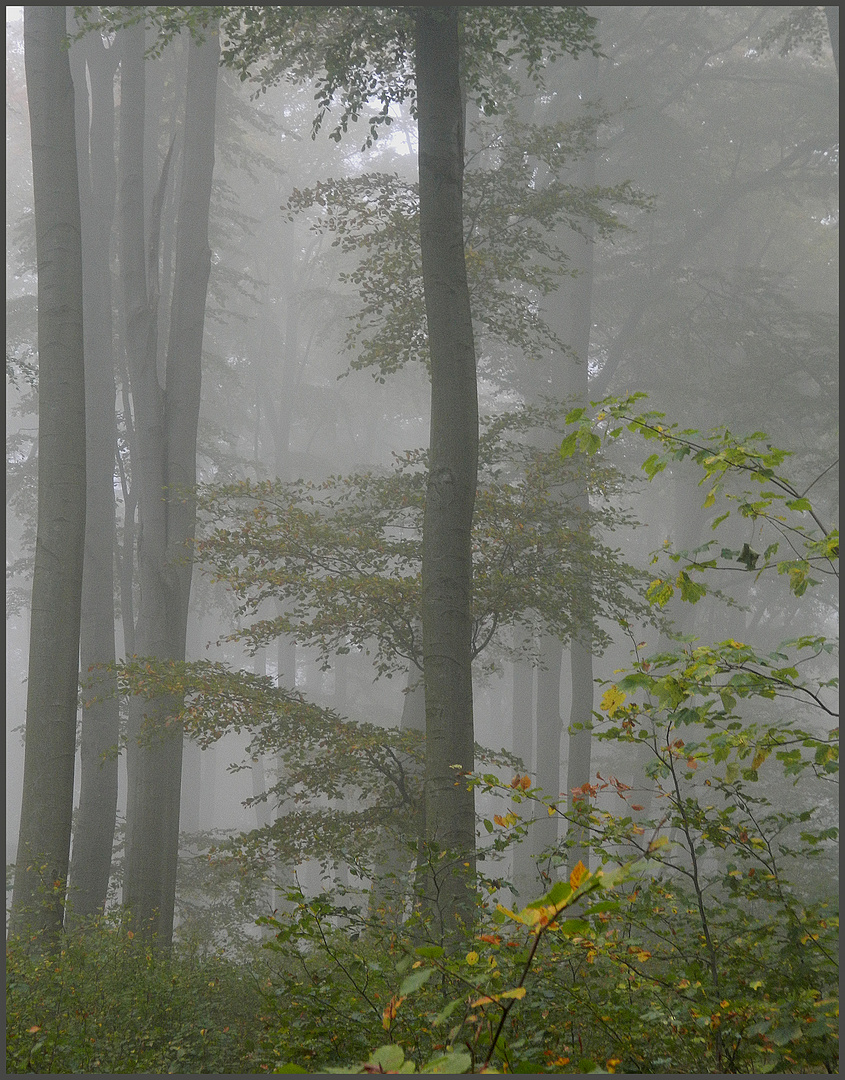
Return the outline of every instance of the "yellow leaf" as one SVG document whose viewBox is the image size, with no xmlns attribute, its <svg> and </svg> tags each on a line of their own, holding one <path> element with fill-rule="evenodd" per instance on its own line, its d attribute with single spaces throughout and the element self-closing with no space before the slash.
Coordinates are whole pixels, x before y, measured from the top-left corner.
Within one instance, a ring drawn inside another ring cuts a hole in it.
<svg viewBox="0 0 845 1080">
<path fill-rule="evenodd" d="M 752 762 L 752 769 L 755 771 L 763 764 L 769 755 L 768 750 L 758 749 Z"/>
<path fill-rule="evenodd" d="M 601 701 L 601 709 L 606 712 L 611 719 L 619 707 L 623 704 L 627 697 L 626 693 L 615 686 L 611 686 L 603 695 Z"/>
<path fill-rule="evenodd" d="M 582 882 L 589 876 L 589 872 L 581 860 L 579 861 L 573 869 L 570 875 L 569 880 L 570 885 L 573 890 L 577 889 Z"/>
<path fill-rule="evenodd" d="M 470 965 L 474 965 L 478 963 L 479 955 L 476 951 L 470 951 L 466 956 L 466 962 Z"/>
<path fill-rule="evenodd" d="M 489 995 L 485 995 L 470 1003 L 470 1008 L 475 1008 L 484 1005 L 495 1003 L 503 999 L 522 999 L 526 993 L 526 988 L 521 986 L 503 992 L 498 994 Z"/>
</svg>

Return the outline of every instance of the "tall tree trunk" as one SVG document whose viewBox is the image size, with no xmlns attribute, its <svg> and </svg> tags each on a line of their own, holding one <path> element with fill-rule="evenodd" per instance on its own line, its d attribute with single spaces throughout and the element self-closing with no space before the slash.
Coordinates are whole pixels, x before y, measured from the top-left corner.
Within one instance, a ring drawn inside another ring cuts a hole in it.
<svg viewBox="0 0 845 1080">
<path fill-rule="evenodd" d="M 566 785 L 568 809 L 571 815 L 575 808 L 573 792 L 589 780 L 591 773 L 592 729 L 592 714 L 594 695 L 592 639 L 588 629 L 582 628 L 572 640 L 570 646 L 571 684 Z M 570 823 L 567 833 L 567 839 L 570 843 L 568 854 L 568 864 L 570 871 L 579 861 L 589 868 L 589 851 L 586 845 L 589 835 L 586 828 Z"/>
<path fill-rule="evenodd" d="M 567 726 L 568 736 L 566 787 L 568 812 L 573 812 L 573 791 L 591 779 L 592 713 L 594 703 L 592 622 L 593 618 L 592 587 L 588 572 L 578 590 L 579 601 L 573 615 L 573 630 L 570 643 L 571 696 Z M 571 266 L 578 273 L 568 282 L 564 296 L 567 320 L 567 340 L 575 353 L 576 363 L 571 367 L 568 390 L 575 403 L 586 405 L 592 396 L 589 383 L 589 359 L 592 330 L 592 312 L 595 229 L 591 222 L 585 222 L 583 235 L 573 234 L 569 245 Z M 589 495 L 586 476 L 587 462 L 582 460 L 582 470 L 567 489 L 572 508 L 574 530 L 588 529 Z M 595 187 L 597 180 L 598 149 L 594 133 L 591 147 L 579 163 L 578 187 L 588 191 Z M 568 858 L 570 869 L 580 861 L 588 865 L 587 835 L 582 828 L 570 826 L 566 835 L 571 844 Z M 585 97 L 592 100 L 598 88 L 598 58 L 586 57 Z"/>
<path fill-rule="evenodd" d="M 419 803 L 410 807 L 411 824 L 407 833 L 397 833 L 394 829 L 384 830 L 379 850 L 375 852 L 368 906 L 369 915 L 383 924 L 396 928 L 400 926 L 405 908 L 415 849 L 420 859 L 420 865 L 424 867 L 425 823 L 425 805 Z M 401 730 L 424 731 L 426 722 L 425 693 L 420 672 L 414 664 L 409 664 L 400 725 Z M 402 755 L 400 762 L 406 778 L 415 787 L 423 777 L 424 769 L 413 757 Z M 424 889 L 425 873 L 419 876 Z"/>
<path fill-rule="evenodd" d="M 561 789 L 561 740 L 563 728 L 560 704 L 561 699 L 560 688 L 562 668 L 562 645 L 559 639 L 545 633 L 541 641 L 540 666 L 537 671 L 537 701 L 536 720 L 537 754 L 537 782 L 546 797 L 557 800 Z M 547 854 L 539 864 L 544 881 L 551 877 L 546 866 L 549 852 L 555 849 L 558 843 L 558 815 L 548 815 L 542 812 L 532 831 L 532 845 L 535 855 Z"/>
<path fill-rule="evenodd" d="M 526 772 L 530 774 L 534 771 L 534 669 L 527 660 L 516 660 L 513 666 L 513 694 L 512 703 L 513 751 L 523 762 Z M 513 865 L 512 878 L 518 894 L 524 897 L 533 890 L 536 877 L 536 865 L 532 855 L 533 835 L 533 831 L 513 848 Z M 524 640 L 524 630 L 515 624 L 513 632 Z"/>
<path fill-rule="evenodd" d="M 428 904 L 443 935 L 451 937 L 458 921 L 471 924 L 475 908 L 475 820 L 473 795 L 458 773 L 474 769 L 471 639 L 472 562 L 471 529 L 477 477 L 478 425 L 476 362 L 463 241 L 464 118 L 459 75 L 458 8 L 450 6 L 416 9 L 416 70 L 418 117 L 421 253 L 431 372 L 431 407 L 428 481 L 422 543 L 422 601 L 423 657 L 426 706 L 426 758 L 425 813 L 429 852 L 450 850 L 451 856 L 430 861 Z"/>
<path fill-rule="evenodd" d="M 184 661 L 192 565 L 189 548 L 195 525 L 196 438 L 201 388 L 201 352 L 210 261 L 207 228 L 214 157 L 214 125 L 219 39 L 211 33 L 202 46 L 189 42 L 182 178 L 176 232 L 176 263 L 167 355 L 166 388 L 162 388 L 157 374 L 158 234 L 157 208 L 165 188 L 161 183 L 150 214 L 149 259 L 145 265 L 143 194 L 143 129 L 144 107 L 143 27 L 125 30 L 121 102 L 121 186 L 122 254 L 131 381 L 135 416 L 135 466 L 140 480 L 138 552 L 140 599 L 135 642 L 139 655 Z M 164 698 L 148 704 L 132 699 L 128 748 L 129 788 L 124 899 L 131 910 L 134 925 L 158 936 L 159 944 L 167 946 L 172 938 L 179 828 L 182 751 L 182 729 L 166 722 L 175 704 Z"/>
<path fill-rule="evenodd" d="M 826 17 L 834 60 L 838 79 L 839 75 L 839 10 L 838 6 L 828 6 L 824 8 Z"/>
<path fill-rule="evenodd" d="M 38 435 L 38 513 L 32 594 L 23 793 L 15 877 L 9 935 L 40 932 L 49 940 L 62 928 L 71 836 L 85 524 L 86 463 L 81 228 L 74 123 L 74 97 L 65 34 L 65 7 L 25 7 L 24 12 L 25 64 L 31 131 L 35 226 L 36 232 L 39 372 Z"/>
<path fill-rule="evenodd" d="M 116 50 L 106 49 L 99 35 L 89 34 L 70 48 L 71 68 L 75 85 L 76 136 L 82 226 L 87 460 L 87 502 L 80 655 L 83 677 L 91 678 L 91 688 L 84 694 L 80 738 L 80 801 L 73 838 L 71 881 L 73 892 L 72 915 L 83 917 L 104 910 L 112 860 L 118 793 L 119 712 L 114 671 L 102 670 L 87 675 L 95 665 L 113 665 L 115 658 L 114 576 L 115 515 L 114 476 L 116 442 L 110 244 L 116 189 L 113 82 L 117 61 Z"/>
</svg>

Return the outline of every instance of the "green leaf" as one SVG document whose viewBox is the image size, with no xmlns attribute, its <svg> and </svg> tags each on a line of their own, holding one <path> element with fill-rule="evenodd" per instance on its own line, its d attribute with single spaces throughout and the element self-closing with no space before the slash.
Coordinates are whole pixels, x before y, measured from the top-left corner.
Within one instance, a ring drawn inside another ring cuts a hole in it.
<svg viewBox="0 0 845 1080">
<path fill-rule="evenodd" d="M 472 1064 L 472 1056 L 466 1051 L 453 1051 L 430 1060 L 419 1070 L 423 1073 L 446 1074 L 460 1074 L 468 1071 Z"/>
<path fill-rule="evenodd" d="M 524 906 L 531 908 L 539 908 L 549 906 L 556 906 L 568 898 L 572 891 L 571 887 L 568 882 L 560 881 L 554 884 L 547 894 L 541 898 Z"/>
<path fill-rule="evenodd" d="M 694 604 L 707 593 L 707 587 L 700 583 L 693 581 L 685 571 L 681 571 L 677 580 L 677 584 L 680 589 L 682 600 Z"/>
<path fill-rule="evenodd" d="M 414 971 L 405 978 L 400 985 L 399 995 L 406 996 L 414 992 L 422 986 L 430 978 L 433 973 L 433 969 L 418 969 Z"/>
<path fill-rule="evenodd" d="M 572 918 L 559 923 L 558 928 L 558 932 L 569 935 L 572 934 L 585 935 L 591 932 L 592 928 L 587 922 L 581 919 Z"/>
<path fill-rule="evenodd" d="M 596 453 L 601 447 L 601 441 L 600 437 L 591 431 L 586 430 L 579 433 L 577 440 L 579 449 L 585 454 L 590 456 Z"/>
<path fill-rule="evenodd" d="M 448 1003 L 431 1021 L 432 1026 L 436 1026 L 448 1019 L 458 1006 L 463 1006 L 464 1002 L 462 998 L 458 998 Z"/>
<path fill-rule="evenodd" d="M 754 569 L 759 558 L 759 553 L 755 551 L 746 543 L 745 543 L 736 561 L 746 566 L 749 571 Z"/>
<path fill-rule="evenodd" d="M 577 443 L 578 433 L 576 432 L 572 432 L 566 437 L 561 444 L 559 452 L 561 458 L 565 460 L 575 452 Z"/>
<path fill-rule="evenodd" d="M 401 1047 L 395 1044 L 388 1044 L 380 1047 L 371 1053 L 368 1064 L 380 1066 L 382 1071 L 386 1072 L 398 1070 L 404 1061 L 404 1053 Z"/>
<path fill-rule="evenodd" d="M 426 959 L 436 959 L 441 957 L 444 955 L 444 951 L 443 947 L 434 945 L 427 945 L 425 946 L 418 946 L 415 950 L 415 954 Z"/>
<path fill-rule="evenodd" d="M 582 407 L 571 410 L 566 416 L 564 422 L 568 425 L 577 422 L 583 415 L 586 410 Z"/>
<path fill-rule="evenodd" d="M 793 1021 L 779 1026 L 770 1033 L 769 1038 L 778 1046 L 784 1046 L 800 1037 L 802 1032 L 801 1026 L 797 1023 Z"/>
<path fill-rule="evenodd" d="M 664 470 L 666 466 L 666 462 L 661 460 L 659 454 L 653 454 L 645 460 L 642 465 L 642 469 L 647 475 L 650 480 L 660 472 Z"/>
</svg>

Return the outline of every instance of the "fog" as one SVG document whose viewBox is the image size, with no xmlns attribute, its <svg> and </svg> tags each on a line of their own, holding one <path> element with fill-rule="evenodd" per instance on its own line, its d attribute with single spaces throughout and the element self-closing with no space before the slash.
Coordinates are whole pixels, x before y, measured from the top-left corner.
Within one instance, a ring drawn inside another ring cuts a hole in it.
<svg viewBox="0 0 845 1080">
<path fill-rule="evenodd" d="M 575 820 L 580 792 L 598 816 L 623 813 L 653 836 L 681 837 L 642 749 L 598 733 L 651 707 L 630 682 L 617 718 L 609 688 L 633 670 L 644 680 L 661 655 L 687 652 L 728 642 L 750 651 L 719 672 L 792 670 L 784 697 L 743 695 L 726 710 L 752 733 L 736 764 L 775 814 L 815 813 L 817 861 L 787 863 L 809 902 L 837 880 L 837 797 L 823 764 L 782 776 L 761 731 L 777 718 L 822 741 L 834 725 L 838 586 L 831 536 L 838 519 L 838 77 L 826 25 L 789 36 L 785 8 L 591 7 L 600 54 L 563 55 L 544 65 L 542 88 L 514 55 L 484 110 L 470 93 L 465 110 L 464 239 L 482 433 L 473 539 L 474 609 L 473 709 L 478 853 L 492 903 L 523 904 L 580 860 L 593 869 L 606 862 Z M 313 138 L 318 84 L 286 78 L 264 87 L 221 66 L 217 83 L 196 474 L 199 492 L 180 717 L 184 723 L 175 929 L 233 949 L 265 935 L 254 919 L 285 908 L 291 887 L 311 896 L 342 889 L 348 908 L 372 911 L 383 874 L 409 875 L 412 864 L 389 845 L 388 761 L 403 761 L 409 784 L 422 782 L 422 652 L 420 568 L 430 415 L 430 379 L 419 233 L 418 137 L 410 100 L 393 102 L 373 144 L 362 148 L 377 100 L 335 137 L 337 99 Z M 36 260 L 22 9 L 7 7 L 7 794 L 7 864 L 13 869 L 20 829 L 38 466 Z M 96 31 L 99 49 L 72 69 L 76 93 L 92 101 L 88 144 L 78 151 L 93 218 L 108 218 L 97 242 L 106 390 L 113 455 L 113 599 L 116 660 L 129 660 L 149 594 L 139 575 L 142 411 L 127 307 L 120 45 Z M 155 285 L 158 385 L 169 394 L 185 176 L 187 33 L 144 62 L 143 222 Z M 107 903 L 119 904 L 124 870 L 132 680 L 180 698 L 165 670 L 142 660 L 121 678 L 115 848 Z M 570 815 L 550 809 L 521 847 L 500 828 L 521 775 Z M 605 409 L 567 460 L 557 450 L 580 421 L 569 411 L 641 392 L 648 396 Z M 738 775 L 690 749 L 690 785 L 715 783 L 728 805 Z M 707 454 L 727 445 L 758 454 L 717 475 Z M 630 418 L 649 411 L 679 442 L 643 439 Z M 717 674 L 689 695 L 690 709 L 717 696 Z M 607 859 L 627 857 L 621 833 L 605 833 Z M 726 855 L 716 846 L 699 857 L 719 877 Z M 705 748 L 707 725 L 688 726 L 687 746 Z M 102 133 L 104 92 L 115 111 Z M 785 642 L 807 641 L 765 662 Z"/>
</svg>

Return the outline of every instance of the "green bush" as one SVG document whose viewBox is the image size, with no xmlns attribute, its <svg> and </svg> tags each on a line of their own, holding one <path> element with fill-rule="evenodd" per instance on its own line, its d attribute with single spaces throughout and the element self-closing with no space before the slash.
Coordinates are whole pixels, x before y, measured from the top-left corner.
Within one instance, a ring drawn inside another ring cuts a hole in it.
<svg viewBox="0 0 845 1080">
<path fill-rule="evenodd" d="M 66 933 L 53 951 L 35 952 L 18 939 L 8 942 L 6 971 L 7 1073 L 223 1073 L 255 1071 L 250 1064 L 251 1034 L 260 1003 L 254 981 L 246 971 L 222 957 L 200 958 L 185 952 L 156 950 L 134 937 L 122 919 L 108 916 Z"/>
</svg>

